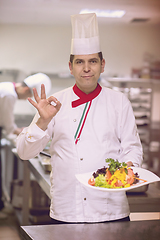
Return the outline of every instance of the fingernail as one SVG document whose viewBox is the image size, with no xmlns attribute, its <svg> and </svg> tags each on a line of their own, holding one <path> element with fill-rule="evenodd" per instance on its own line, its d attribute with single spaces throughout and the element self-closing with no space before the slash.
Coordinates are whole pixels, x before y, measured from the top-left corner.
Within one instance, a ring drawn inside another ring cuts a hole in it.
<svg viewBox="0 0 160 240">
<path fill-rule="evenodd" d="M 57 105 L 53 100 L 50 104 L 54 106 L 56 106 Z"/>
</svg>

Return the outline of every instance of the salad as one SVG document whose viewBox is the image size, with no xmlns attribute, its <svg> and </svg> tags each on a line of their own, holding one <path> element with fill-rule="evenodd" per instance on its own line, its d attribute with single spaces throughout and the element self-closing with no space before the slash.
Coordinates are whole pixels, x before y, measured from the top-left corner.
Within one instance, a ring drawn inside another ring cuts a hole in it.
<svg viewBox="0 0 160 240">
<path fill-rule="evenodd" d="M 115 160 L 111 158 L 105 160 L 108 164 L 108 167 L 104 167 L 99 169 L 95 172 L 93 173 L 91 177 L 88 181 L 88 184 L 92 186 L 107 188 L 125 188 L 130 187 L 130 186 L 139 182 L 139 180 L 146 182 L 146 180 L 140 179 L 138 175 L 138 173 L 134 173 L 132 168 L 131 167 L 127 167 L 127 164 L 124 162 L 121 163 L 117 160 Z"/>
</svg>

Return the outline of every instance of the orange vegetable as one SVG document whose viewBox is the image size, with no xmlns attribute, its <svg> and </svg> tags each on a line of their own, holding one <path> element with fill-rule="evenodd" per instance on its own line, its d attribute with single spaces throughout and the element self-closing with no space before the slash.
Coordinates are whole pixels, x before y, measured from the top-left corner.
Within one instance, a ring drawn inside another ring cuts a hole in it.
<svg viewBox="0 0 160 240">
<path fill-rule="evenodd" d="M 110 179 L 112 175 L 111 173 L 107 168 L 105 176 L 106 180 L 109 180 Z"/>
</svg>

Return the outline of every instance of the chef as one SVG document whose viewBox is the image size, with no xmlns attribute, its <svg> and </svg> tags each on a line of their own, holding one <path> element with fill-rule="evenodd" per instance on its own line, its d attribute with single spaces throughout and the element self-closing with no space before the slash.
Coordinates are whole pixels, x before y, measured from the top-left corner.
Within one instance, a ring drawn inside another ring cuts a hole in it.
<svg viewBox="0 0 160 240">
<path fill-rule="evenodd" d="M 0 85 L 0 115 L 1 113 L 0 122 L 0 126 L 6 131 L 6 135 L 12 133 L 18 135 L 22 130 L 23 129 L 17 127 L 14 120 L 14 107 L 17 99 L 22 99 L 24 100 L 33 95 L 32 88 L 36 88 L 38 92 L 40 92 L 41 84 L 44 83 L 48 94 L 51 89 L 51 81 L 49 77 L 46 74 L 42 73 L 38 73 L 28 77 L 22 82 L 17 83 L 11 82 L 1 82 Z"/>
<path fill-rule="evenodd" d="M 72 33 L 71 52 L 69 64 L 70 73 L 75 77 L 75 85 L 46 98 L 45 89 L 44 85 L 41 86 L 41 96 L 33 89 L 35 101 L 29 98 L 29 101 L 38 111 L 29 127 L 24 129 L 17 139 L 17 151 L 21 159 L 27 160 L 36 156 L 43 150 L 50 139 L 51 139 L 50 149 L 52 170 L 51 175 L 51 197 L 50 216 L 53 220 L 53 223 L 85 223 L 117 221 L 129 220 L 129 207 L 125 192 L 98 192 L 90 188 L 84 186 L 76 180 L 75 174 L 81 173 L 92 172 L 104 166 L 106 158 L 110 158 L 117 159 L 121 162 L 126 162 L 128 166 L 141 166 L 142 160 L 142 148 L 139 137 L 131 104 L 124 94 L 98 85 L 98 80 L 105 67 L 105 61 L 102 55 L 100 48 L 97 19 L 95 14 L 80 14 L 71 16 L 72 24 Z"/>
<path fill-rule="evenodd" d="M 2 127 L 7 135 L 12 133 L 17 135 L 21 132 L 23 128 L 19 128 L 16 124 L 14 120 L 14 107 L 17 99 L 27 99 L 28 97 L 32 97 L 33 93 L 32 91 L 33 87 L 37 89 L 38 92 L 40 92 L 41 85 L 42 83 L 45 85 L 47 94 L 51 89 L 51 81 L 49 77 L 45 74 L 41 73 L 37 73 L 28 77 L 22 82 L 18 83 L 10 82 L 1 82 L 0 85 L 0 141 L 1 139 L 1 135 Z M 1 185 L 2 181 L 0 178 L 0 211 L 4 208 L 4 204 L 2 200 L 2 189 Z M 0 219 L 6 217 L 4 213 L 0 212 Z M 1 174 L 1 160 L 0 162 L 0 176 Z"/>
</svg>

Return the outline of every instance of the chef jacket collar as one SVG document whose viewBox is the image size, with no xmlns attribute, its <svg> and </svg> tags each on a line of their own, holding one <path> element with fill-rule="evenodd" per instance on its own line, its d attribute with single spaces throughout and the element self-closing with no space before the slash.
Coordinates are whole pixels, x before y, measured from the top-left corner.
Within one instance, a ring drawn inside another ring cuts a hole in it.
<svg viewBox="0 0 160 240">
<path fill-rule="evenodd" d="M 72 101 L 72 108 L 74 108 L 80 105 L 90 101 L 98 96 L 101 91 L 102 88 L 98 83 L 96 89 L 92 92 L 88 94 L 87 94 L 83 92 L 78 88 L 76 84 L 73 86 L 73 90 L 74 92 L 79 98 L 78 100 Z"/>
</svg>

